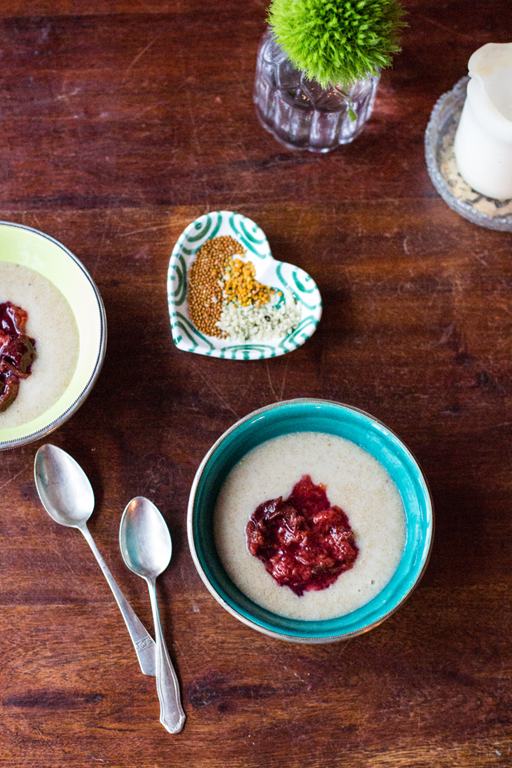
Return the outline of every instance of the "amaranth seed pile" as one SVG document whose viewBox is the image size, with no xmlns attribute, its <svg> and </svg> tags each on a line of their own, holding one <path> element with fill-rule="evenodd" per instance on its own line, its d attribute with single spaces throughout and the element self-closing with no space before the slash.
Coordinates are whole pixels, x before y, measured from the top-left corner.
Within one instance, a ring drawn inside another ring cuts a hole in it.
<svg viewBox="0 0 512 768">
<path fill-rule="evenodd" d="M 196 258 L 190 268 L 188 282 L 188 301 L 191 320 L 199 331 L 208 335 L 221 338 L 226 335 L 215 325 L 220 320 L 222 312 L 224 283 L 223 278 L 226 267 L 232 256 L 236 254 L 244 254 L 245 250 L 237 240 L 230 236 L 219 236 L 206 241 L 196 254 Z"/>
</svg>

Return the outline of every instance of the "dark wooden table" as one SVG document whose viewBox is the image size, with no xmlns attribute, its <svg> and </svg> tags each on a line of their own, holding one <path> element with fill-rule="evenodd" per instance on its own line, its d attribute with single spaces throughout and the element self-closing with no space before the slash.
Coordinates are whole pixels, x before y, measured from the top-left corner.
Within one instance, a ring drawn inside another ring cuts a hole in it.
<svg viewBox="0 0 512 768">
<path fill-rule="evenodd" d="M 0 219 L 24 223 L 54 236 L 78 256 L 96 281 L 106 306 L 110 338 L 104 368 L 88 402 L 50 438 L 78 459 L 91 479 L 98 503 L 89 527 L 118 582 L 146 625 L 152 628 L 146 585 L 124 567 L 118 547 L 118 526 L 124 505 L 135 495 L 147 495 L 162 509 L 174 539 L 174 557 L 159 586 L 165 634 L 180 675 L 187 720 L 183 733 L 171 737 L 161 726 L 154 681 L 141 675 L 124 624 L 107 585 L 80 533 L 54 525 L 39 503 L 33 480 L 33 458 L 41 442 L 1 454 L 0 581 L 0 765 L 10 768 L 109 766 L 132 768 L 480 768 L 512 766 L 512 235 L 476 227 L 450 210 L 433 188 L 424 162 L 424 132 L 435 101 L 466 73 L 468 56 L 484 43 L 510 41 L 510 0 L 409 0 L 403 51 L 383 75 L 373 116 L 361 138 L 326 157 L 289 152 L 259 126 L 252 103 L 255 56 L 267 15 L 265 0 L 115 0 L 3 0 L 0 11 Z M 186 506 L 195 470 L 213 441 L 238 418 L 263 405 L 303 395 L 331 399 L 364 408 L 397 432 L 418 457 L 434 493 L 437 527 L 432 559 L 420 586 L 404 606 L 380 627 L 349 642 L 311 647 L 274 641 L 237 622 L 212 599 L 195 571 L 186 540 Z M 172 342 L 166 300 L 166 274 L 171 251 L 182 229 L 200 213 L 226 208 L 250 216 L 265 230 L 275 257 L 300 265 L 314 277 L 324 298 L 324 314 L 316 334 L 298 351 L 270 361 L 241 362 L 210 359 L 177 351 Z"/>
</svg>

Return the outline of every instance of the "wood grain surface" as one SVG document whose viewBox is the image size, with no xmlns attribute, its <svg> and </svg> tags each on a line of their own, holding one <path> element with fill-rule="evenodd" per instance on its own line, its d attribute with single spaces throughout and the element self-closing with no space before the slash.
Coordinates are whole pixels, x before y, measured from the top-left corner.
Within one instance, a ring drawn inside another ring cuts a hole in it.
<svg viewBox="0 0 512 768">
<path fill-rule="evenodd" d="M 512 235 L 476 227 L 450 210 L 433 188 L 424 161 L 424 132 L 435 101 L 466 73 L 468 56 L 486 42 L 510 42 L 510 0 L 406 0 L 408 26 L 393 67 L 383 73 L 374 113 L 363 134 L 352 144 L 323 157 L 287 151 L 259 126 L 252 101 L 255 60 L 268 6 L 264 0 L 2 0 L 0 12 L 0 219 L 30 225 L 61 241 L 82 261 L 99 287 L 108 315 L 108 350 L 101 376 L 84 406 L 50 438 L 78 459 L 93 483 L 97 505 L 89 527 L 116 579 L 144 623 L 153 630 L 146 586 L 123 565 L 118 544 L 120 514 L 133 495 L 148 495 L 164 513 L 174 541 L 173 561 L 158 583 L 165 635 L 180 677 L 187 720 L 182 734 L 171 737 L 161 726 L 154 680 L 142 676 L 119 611 L 85 541 L 78 532 L 57 526 L 42 509 L 33 481 L 33 460 L 40 442 L 3 453 L 0 460 L 0 766 L 7 768 L 283 768 L 486 768 L 512 765 Z M 413 596 L 382 626 L 349 642 L 309 647 L 271 640 L 234 620 L 207 592 L 195 570 L 186 540 L 186 508 L 193 477 L 204 454 L 224 430 L 256 407 L 302 395 L 333 399 L 367 410 L 396 432 L 416 455 L 428 479 L 436 508 L 436 538 L 428 570 Z M 166 277 L 170 253 L 182 229 L 198 215 L 221 208 L 242 212 L 263 227 L 276 258 L 295 263 L 312 274 L 323 296 L 324 313 L 316 334 L 296 352 L 268 361 L 241 362 L 211 359 L 178 351 L 172 343 L 166 296 Z"/>
</svg>

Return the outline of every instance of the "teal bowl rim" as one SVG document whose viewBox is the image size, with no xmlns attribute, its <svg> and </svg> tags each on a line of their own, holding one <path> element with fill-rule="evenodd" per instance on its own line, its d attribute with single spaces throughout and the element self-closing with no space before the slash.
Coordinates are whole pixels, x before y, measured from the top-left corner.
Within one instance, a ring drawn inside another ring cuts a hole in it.
<svg viewBox="0 0 512 768">
<path fill-rule="evenodd" d="M 32 227 L 14 222 L 0 220 L 0 227 L 8 226 L 29 231 L 49 241 L 59 247 L 76 265 L 84 274 L 90 284 L 97 301 L 101 331 L 100 336 L 101 340 L 96 360 L 90 376 L 86 384 L 72 405 L 68 408 L 57 418 L 41 429 L 22 437 L 0 442 L 0 451 L 6 450 L 31 443 L 45 437 L 59 427 L 73 415 L 88 397 L 100 373 L 106 353 L 107 335 L 107 324 L 104 303 L 97 287 L 89 272 L 75 255 L 59 241 L 43 232 Z"/>
<path fill-rule="evenodd" d="M 434 529 L 434 515 L 431 494 L 426 480 L 415 457 L 395 433 L 373 416 L 356 407 L 333 401 L 310 398 L 300 398 L 272 404 L 256 410 L 239 420 L 221 435 L 204 457 L 196 473 L 189 496 L 187 524 L 189 546 L 195 566 L 204 584 L 215 599 L 233 616 L 251 628 L 275 638 L 300 643 L 322 643 L 348 639 L 374 628 L 396 611 L 410 595 L 425 572 L 432 548 Z M 213 509 L 220 486 L 227 473 L 242 456 L 257 445 L 278 435 L 301 431 L 314 431 L 335 434 L 351 440 L 369 452 L 386 467 L 401 493 L 407 520 L 406 540 L 401 560 L 391 580 L 375 598 L 355 611 L 338 618 L 318 621 L 288 619 L 264 609 L 248 598 L 234 585 L 221 564 L 215 549 L 212 525 Z M 320 422 L 326 429 L 314 429 L 304 426 L 306 420 Z"/>
</svg>

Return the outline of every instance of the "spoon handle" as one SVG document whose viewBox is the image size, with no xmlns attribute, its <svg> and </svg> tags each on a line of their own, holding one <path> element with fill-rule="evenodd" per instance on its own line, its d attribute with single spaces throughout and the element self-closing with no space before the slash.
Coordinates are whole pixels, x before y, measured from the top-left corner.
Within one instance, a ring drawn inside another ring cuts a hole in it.
<svg viewBox="0 0 512 768">
<path fill-rule="evenodd" d="M 178 679 L 168 653 L 162 630 L 157 600 L 155 580 L 146 579 L 148 585 L 154 621 L 156 644 L 156 681 L 157 691 L 160 703 L 160 721 L 169 733 L 177 733 L 182 730 L 185 720 L 185 715 L 181 703 Z"/>
<path fill-rule="evenodd" d="M 155 643 L 143 625 L 122 593 L 98 549 L 86 525 L 80 529 L 94 554 L 112 591 L 125 622 L 136 652 L 142 672 L 146 675 L 155 676 L 156 672 L 156 648 Z"/>
</svg>

